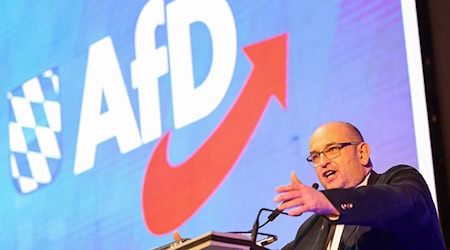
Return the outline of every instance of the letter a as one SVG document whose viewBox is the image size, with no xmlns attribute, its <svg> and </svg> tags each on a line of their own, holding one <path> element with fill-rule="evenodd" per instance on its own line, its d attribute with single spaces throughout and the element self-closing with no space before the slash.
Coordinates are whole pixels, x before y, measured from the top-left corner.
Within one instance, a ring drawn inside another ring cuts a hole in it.
<svg viewBox="0 0 450 250">
<path fill-rule="evenodd" d="M 133 112 L 112 42 L 111 37 L 107 37 L 90 46 L 87 65 L 85 85 L 82 103 L 74 168 L 74 173 L 79 174 L 88 170 L 94 166 L 97 145 L 112 138 L 116 138 L 120 152 L 125 153 L 141 145 L 140 136 Z M 107 111 L 102 112 L 102 101 L 103 95 L 108 108 Z"/>
</svg>

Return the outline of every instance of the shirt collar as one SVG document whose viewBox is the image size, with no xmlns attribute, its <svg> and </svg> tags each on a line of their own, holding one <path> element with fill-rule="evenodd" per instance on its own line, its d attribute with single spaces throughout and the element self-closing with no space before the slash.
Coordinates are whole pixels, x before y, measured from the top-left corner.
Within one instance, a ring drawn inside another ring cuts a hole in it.
<svg viewBox="0 0 450 250">
<path fill-rule="evenodd" d="M 362 182 L 358 185 L 356 186 L 358 187 L 367 186 L 370 174 L 372 173 L 370 171 L 364 178 Z"/>
</svg>

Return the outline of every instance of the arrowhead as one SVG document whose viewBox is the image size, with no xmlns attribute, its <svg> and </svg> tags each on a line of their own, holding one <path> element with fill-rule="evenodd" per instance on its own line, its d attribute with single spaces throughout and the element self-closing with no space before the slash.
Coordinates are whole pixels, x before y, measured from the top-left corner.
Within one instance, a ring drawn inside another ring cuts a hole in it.
<svg viewBox="0 0 450 250">
<path fill-rule="evenodd" d="M 251 60 L 254 67 L 252 77 L 254 77 L 253 81 L 257 82 L 264 85 L 262 88 L 269 88 L 271 92 L 276 98 L 283 108 L 287 108 L 287 38 L 288 38 L 287 34 L 283 34 L 276 37 L 245 47 L 244 50 L 250 60 Z"/>
</svg>

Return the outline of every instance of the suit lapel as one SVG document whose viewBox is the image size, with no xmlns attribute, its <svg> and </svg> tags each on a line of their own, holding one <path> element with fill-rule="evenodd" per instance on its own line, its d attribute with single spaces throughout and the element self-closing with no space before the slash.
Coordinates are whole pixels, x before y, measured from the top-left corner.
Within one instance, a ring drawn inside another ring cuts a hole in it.
<svg viewBox="0 0 450 250">
<path fill-rule="evenodd" d="M 325 245 L 327 237 L 330 227 L 330 222 L 322 216 L 318 215 L 314 215 L 314 217 L 303 229 L 297 236 L 292 249 L 325 249 Z"/>
<path fill-rule="evenodd" d="M 341 238 L 341 244 L 345 242 L 345 246 L 351 246 L 356 245 L 357 234 L 359 226 L 349 225 L 345 225 L 344 228 Z"/>
<path fill-rule="evenodd" d="M 367 185 L 371 185 L 376 184 L 378 180 L 380 177 L 380 175 L 376 173 L 376 172 L 372 170 L 370 175 L 369 178 Z"/>
</svg>

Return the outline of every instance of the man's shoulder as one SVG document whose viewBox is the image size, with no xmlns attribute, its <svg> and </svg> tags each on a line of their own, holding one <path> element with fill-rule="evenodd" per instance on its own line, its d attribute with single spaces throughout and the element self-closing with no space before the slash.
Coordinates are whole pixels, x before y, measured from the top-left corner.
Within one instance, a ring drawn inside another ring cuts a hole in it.
<svg viewBox="0 0 450 250">
<path fill-rule="evenodd" d="M 401 165 L 397 165 L 393 166 L 390 168 L 384 173 L 381 175 L 386 175 L 395 174 L 401 172 L 411 172 L 418 173 L 418 170 L 410 165 L 400 164 Z"/>
<path fill-rule="evenodd" d="M 406 165 L 402 164 L 400 165 L 396 165 L 390 168 L 385 172 L 382 174 L 380 174 L 377 183 L 388 183 L 394 178 L 396 178 L 400 176 L 413 176 L 422 179 L 421 175 L 417 169 L 409 165 Z"/>
</svg>

